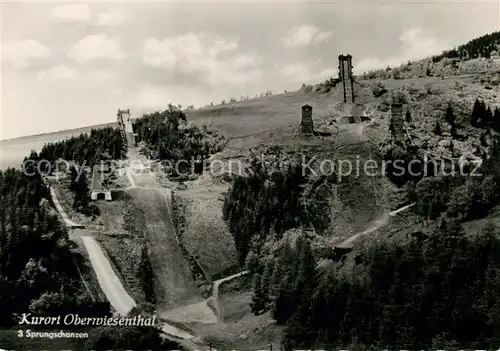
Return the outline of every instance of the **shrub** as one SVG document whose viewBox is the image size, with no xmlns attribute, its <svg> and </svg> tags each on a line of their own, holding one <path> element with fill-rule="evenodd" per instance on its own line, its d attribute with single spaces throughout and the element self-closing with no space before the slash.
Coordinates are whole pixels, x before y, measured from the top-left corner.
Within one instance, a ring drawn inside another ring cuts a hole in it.
<svg viewBox="0 0 500 351">
<path fill-rule="evenodd" d="M 407 99 L 407 98 L 404 92 L 400 90 L 399 90 L 392 92 L 392 102 L 395 103 L 405 104 L 408 102 Z"/>
<path fill-rule="evenodd" d="M 301 91 L 308 93 L 312 92 L 313 91 L 313 87 L 314 86 L 310 85 L 303 84 L 301 88 Z"/>
<path fill-rule="evenodd" d="M 398 68 L 395 68 L 391 71 L 391 75 L 393 79 L 401 79 L 401 72 Z"/>
</svg>

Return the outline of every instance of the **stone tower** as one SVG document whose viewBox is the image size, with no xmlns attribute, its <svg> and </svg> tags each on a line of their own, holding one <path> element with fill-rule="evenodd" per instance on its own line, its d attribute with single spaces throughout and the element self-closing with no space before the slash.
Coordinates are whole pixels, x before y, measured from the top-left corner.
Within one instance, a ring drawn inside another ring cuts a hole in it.
<svg viewBox="0 0 500 351">
<path fill-rule="evenodd" d="M 339 78 L 342 83 L 344 98 L 344 102 L 350 102 L 355 103 L 354 92 L 354 85 L 352 69 L 352 56 L 349 54 L 345 55 L 338 55 L 339 63 Z"/>
<path fill-rule="evenodd" d="M 301 133 L 304 135 L 314 135 L 314 127 L 312 117 L 312 106 L 306 104 L 302 106 L 302 112 L 301 129 Z"/>
</svg>

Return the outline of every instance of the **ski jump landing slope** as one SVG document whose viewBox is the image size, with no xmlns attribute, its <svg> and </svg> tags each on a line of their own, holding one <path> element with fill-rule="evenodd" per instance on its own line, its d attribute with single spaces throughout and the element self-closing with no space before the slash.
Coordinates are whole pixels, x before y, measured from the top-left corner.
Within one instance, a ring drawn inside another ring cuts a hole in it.
<svg viewBox="0 0 500 351">
<path fill-rule="evenodd" d="M 135 302 L 126 291 L 121 282 L 113 270 L 108 260 L 100 247 L 93 237 L 89 236 L 82 236 L 81 238 L 89 255 L 90 260 L 97 277 L 100 286 L 112 306 L 120 315 L 125 316 L 129 313 L 132 308 L 136 306 Z M 49 186 L 51 197 L 54 204 L 65 225 L 70 229 L 85 228 L 83 224 L 78 224 L 70 220 L 60 204 L 53 188 Z"/>
<path fill-rule="evenodd" d="M 148 243 L 150 261 L 153 269 L 155 291 L 158 312 L 163 311 L 202 300 L 198 295 L 197 288 L 190 271 L 189 263 L 183 255 L 176 240 L 176 234 L 171 215 L 171 192 L 167 189 L 152 187 L 132 187 L 125 191 L 133 198 L 135 203 L 142 209 L 144 220 L 142 224 L 144 233 Z"/>
</svg>

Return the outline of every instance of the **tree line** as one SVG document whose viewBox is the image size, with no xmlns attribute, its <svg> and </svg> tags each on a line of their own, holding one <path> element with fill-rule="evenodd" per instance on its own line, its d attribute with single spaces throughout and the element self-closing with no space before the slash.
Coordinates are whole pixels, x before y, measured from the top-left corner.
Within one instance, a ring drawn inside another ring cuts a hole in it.
<svg viewBox="0 0 500 351">
<path fill-rule="evenodd" d="M 25 158 L 23 164 L 26 165 L 28 160 L 38 162 L 44 160 L 35 171 L 46 174 L 57 169 L 56 165 L 59 160 L 65 160 L 70 168 L 65 170 L 68 176 L 68 188 L 74 194 L 72 207 L 77 211 L 88 216 L 94 216 L 99 215 L 99 209 L 91 202 L 90 195 L 90 186 L 92 174 L 92 167 L 103 161 L 116 160 L 120 160 L 125 158 L 126 154 L 125 142 L 119 129 L 108 127 L 101 129 L 92 129 L 90 134 L 85 133 L 62 141 L 45 144 L 39 153 L 33 150 L 27 158 Z"/>
<path fill-rule="evenodd" d="M 110 127 L 99 129 L 92 129 L 90 133 L 81 134 L 59 142 L 46 143 L 38 154 L 39 159 L 48 160 L 51 164 L 53 170 L 56 162 L 59 159 L 72 161 L 81 166 L 92 167 L 102 161 L 123 159 L 126 155 L 125 142 L 119 129 Z"/>
<path fill-rule="evenodd" d="M 500 108 L 496 107 L 493 109 L 482 100 L 476 98 L 469 118 L 469 122 L 472 127 L 484 129 L 488 132 L 489 130 L 500 134 Z M 456 123 L 457 118 L 450 103 L 449 103 L 445 113 L 445 120 L 450 127 L 450 135 L 455 139 L 462 138 L 457 131 L 457 128 L 463 127 Z M 443 134 L 443 129 L 438 118 L 433 129 L 433 133 L 439 136 Z M 482 139 L 480 144 L 485 144 L 484 140 Z M 483 133 L 481 137 L 485 137 Z"/>
<path fill-rule="evenodd" d="M 39 174 L 28 176 L 19 170 L 10 168 L 5 171 L 0 171 L 0 313 L 3 325 L 13 323 L 17 314 L 31 312 L 39 316 L 55 315 L 72 310 L 90 302 L 90 298 L 81 282 L 75 263 L 67 232 L 54 211 L 50 207 L 50 194 Z"/>
</svg>

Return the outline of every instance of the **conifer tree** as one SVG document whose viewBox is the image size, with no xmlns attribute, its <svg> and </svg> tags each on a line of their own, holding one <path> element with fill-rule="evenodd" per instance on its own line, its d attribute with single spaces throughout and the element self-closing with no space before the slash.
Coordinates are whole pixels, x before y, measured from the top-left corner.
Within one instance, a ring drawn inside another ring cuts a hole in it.
<svg viewBox="0 0 500 351">
<path fill-rule="evenodd" d="M 500 133 L 500 110 L 497 106 L 497 108 L 495 108 L 492 119 L 492 128 L 495 132 Z"/>
<path fill-rule="evenodd" d="M 271 282 L 273 271 L 275 267 L 274 260 L 270 259 L 266 263 L 264 267 L 262 278 L 262 294 L 265 301 L 265 305 L 267 306 L 269 302 L 269 294 Z"/>
<path fill-rule="evenodd" d="M 457 129 L 455 125 L 452 125 L 450 129 L 450 135 L 453 137 L 451 138 L 456 138 L 458 135 Z"/>
<path fill-rule="evenodd" d="M 440 124 L 438 120 L 436 120 L 436 123 L 433 131 L 435 135 L 441 136 L 442 134 L 442 130 Z"/>
<path fill-rule="evenodd" d="M 305 325 L 311 313 L 311 302 L 315 285 L 315 262 L 309 240 L 302 237 L 300 241 L 299 240 L 300 246 L 298 247 L 299 253 L 299 262 L 298 280 L 302 290 L 297 292 L 301 295 L 299 295 L 298 308 L 297 312 L 299 321 Z"/>
<path fill-rule="evenodd" d="M 86 176 L 86 172 L 82 169 L 80 169 L 81 173 L 80 174 L 73 164 L 70 169 L 70 188 L 74 193 L 74 198 L 73 207 L 75 208 L 84 207 L 89 204 L 87 198 L 88 196 L 88 188 Z"/>
<path fill-rule="evenodd" d="M 408 124 L 412 123 L 412 118 L 411 113 L 409 109 L 407 109 L 405 117 L 407 123 L 410 123 Z"/>
<path fill-rule="evenodd" d="M 298 279 L 302 281 L 303 285 L 304 291 L 312 291 L 314 285 L 315 269 L 315 263 L 314 258 L 310 244 L 309 240 L 302 236 L 299 241 L 299 245 L 301 245 L 296 248 L 299 250 L 299 260 L 298 275 Z"/>
<path fill-rule="evenodd" d="M 266 304 L 266 300 L 264 292 L 262 285 L 262 276 L 259 274 L 255 274 L 253 284 L 253 291 L 252 300 L 250 304 L 251 312 L 257 315 L 261 314 L 265 310 Z"/>
<path fill-rule="evenodd" d="M 485 126 L 490 126 L 492 122 L 493 118 L 493 113 L 490 106 L 488 106 L 485 110 L 483 116 L 483 121 Z"/>
<path fill-rule="evenodd" d="M 296 283 L 298 271 L 298 256 L 291 248 L 289 244 L 287 243 L 280 254 L 280 266 L 283 270 L 283 272 L 278 293 L 273 305 L 272 315 L 273 317 L 279 325 L 285 324 L 292 316 L 296 309 Z"/>
<path fill-rule="evenodd" d="M 451 126 L 453 126 L 455 125 L 456 117 L 454 114 L 451 104 L 449 104 L 446 110 L 445 117 L 446 122 Z"/>
<path fill-rule="evenodd" d="M 278 294 L 273 306 L 272 312 L 272 316 L 278 325 L 282 325 L 286 324 L 286 323 L 293 313 L 294 312 L 290 312 L 291 308 L 291 303 L 290 305 L 291 300 L 290 296 L 291 292 L 286 287 L 282 286 L 279 290 Z"/>
<path fill-rule="evenodd" d="M 271 301 L 273 301 L 277 298 L 279 291 L 280 286 L 283 272 L 283 269 L 281 265 L 282 263 L 280 259 L 279 258 L 273 261 L 274 265 L 272 273 L 270 280 L 268 295 Z"/>
<path fill-rule="evenodd" d="M 483 114 L 484 116 L 484 106 L 480 100 L 476 99 L 474 103 L 473 108 L 471 115 L 471 125 L 475 127 L 479 127 L 481 125 Z"/>
</svg>

